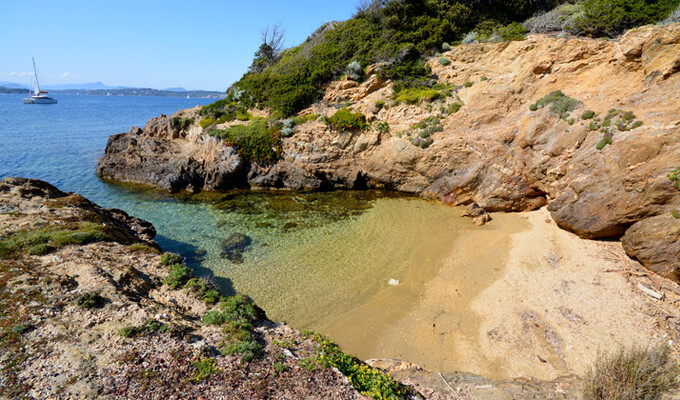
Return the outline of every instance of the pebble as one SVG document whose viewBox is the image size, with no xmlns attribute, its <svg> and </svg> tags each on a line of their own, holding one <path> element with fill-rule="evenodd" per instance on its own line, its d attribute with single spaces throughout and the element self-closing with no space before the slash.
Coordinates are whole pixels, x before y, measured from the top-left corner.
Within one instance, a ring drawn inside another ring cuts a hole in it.
<svg viewBox="0 0 680 400">
<path fill-rule="evenodd" d="M 395 279 L 389 279 L 391 280 L 387 283 L 391 286 L 396 286 L 400 285 L 400 281 Z"/>
</svg>

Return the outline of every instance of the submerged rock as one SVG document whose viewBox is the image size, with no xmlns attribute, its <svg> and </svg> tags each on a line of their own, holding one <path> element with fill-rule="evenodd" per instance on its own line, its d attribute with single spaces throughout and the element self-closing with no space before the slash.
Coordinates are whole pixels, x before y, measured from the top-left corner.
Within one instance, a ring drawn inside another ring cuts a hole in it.
<svg viewBox="0 0 680 400">
<path fill-rule="evenodd" d="M 221 243 L 221 257 L 238 264 L 243 262 L 243 255 L 246 250 L 252 243 L 252 239 L 246 235 L 241 233 L 234 233 Z"/>
</svg>

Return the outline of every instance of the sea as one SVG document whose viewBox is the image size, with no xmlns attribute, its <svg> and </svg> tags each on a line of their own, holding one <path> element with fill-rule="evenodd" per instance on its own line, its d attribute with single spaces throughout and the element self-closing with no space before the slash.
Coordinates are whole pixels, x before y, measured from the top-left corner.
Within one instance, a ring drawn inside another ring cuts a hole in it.
<svg viewBox="0 0 680 400">
<path fill-rule="evenodd" d="M 60 95 L 55 105 L 24 105 L 21 95 L 0 95 L 0 178 L 15 176 L 45 180 L 63 191 L 78 193 L 104 207 L 117 208 L 153 223 L 158 233 L 156 239 L 164 250 L 179 253 L 198 275 L 217 282 L 224 294 L 246 293 L 265 309 L 270 319 L 288 322 L 296 328 L 317 328 L 328 325 L 397 284 L 409 288 L 415 301 L 429 277 L 433 276 L 449 255 L 445 250 L 464 231 L 459 210 L 410 196 L 382 191 L 294 192 L 259 192 L 239 191 L 198 195 L 180 194 L 173 195 L 149 188 L 105 183 L 96 176 L 95 169 L 110 135 L 129 130 L 131 126 L 143 127 L 150 118 L 209 103 L 214 99 L 154 97 Z M 224 251 L 225 242 L 235 234 L 247 236 L 249 244 L 241 257 L 228 256 Z"/>
</svg>

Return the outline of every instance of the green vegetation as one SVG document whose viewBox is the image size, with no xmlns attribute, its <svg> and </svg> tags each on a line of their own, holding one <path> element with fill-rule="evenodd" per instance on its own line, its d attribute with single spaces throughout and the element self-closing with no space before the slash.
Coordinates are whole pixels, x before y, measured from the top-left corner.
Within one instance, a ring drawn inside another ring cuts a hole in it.
<svg viewBox="0 0 680 400">
<path fill-rule="evenodd" d="M 200 122 L 204 124 L 209 124 L 206 122 L 202 122 L 207 118 L 212 118 L 215 122 L 213 123 L 220 123 L 233 121 L 237 119 L 242 121 L 246 121 L 252 118 L 244 105 L 230 98 L 225 98 L 200 108 L 199 115 L 206 117 Z"/>
<path fill-rule="evenodd" d="M 138 326 L 126 326 L 119 330 L 118 334 L 123 337 L 130 338 L 137 337 L 154 334 L 158 332 L 162 333 L 167 332 L 170 330 L 168 326 L 156 320 L 152 319 L 147 319 L 142 325 Z"/>
<path fill-rule="evenodd" d="M 385 105 L 385 101 L 383 100 L 377 100 L 376 102 L 375 100 L 374 107 L 378 110 L 379 110 L 383 109 Z"/>
<path fill-rule="evenodd" d="M 405 88 L 397 92 L 396 89 L 393 98 L 396 103 L 405 103 L 410 105 L 414 105 L 423 102 L 430 102 L 450 96 L 452 93 L 453 87 L 447 84 L 439 83 L 431 87 L 425 86 L 420 86 Z"/>
<path fill-rule="evenodd" d="M 578 34 L 584 34 L 596 36 L 605 36 L 614 37 L 627 29 L 656 22 L 664 19 L 680 4 L 679 0 L 584 0 L 583 5 L 583 13 L 581 17 L 576 19 L 573 28 Z"/>
<path fill-rule="evenodd" d="M 446 57 L 440 57 L 438 61 L 440 65 L 445 66 L 447 66 L 451 64 L 451 60 Z"/>
<path fill-rule="evenodd" d="M 406 132 L 409 137 L 412 144 L 423 149 L 428 147 L 433 143 L 433 139 L 430 136 L 435 133 L 443 131 L 443 127 L 440 121 L 441 116 L 432 116 L 426 118 L 418 123 L 411 126 L 409 130 Z"/>
<path fill-rule="evenodd" d="M 668 345 L 665 344 L 651 348 L 635 348 L 628 350 L 623 349 L 612 355 L 599 354 L 594 366 L 585 376 L 583 399 L 592 400 L 618 399 L 625 400 L 644 399 L 648 400 L 659 399 L 667 392 L 678 387 L 678 377 L 680 373 L 680 366 L 670 355 L 671 350 Z"/>
<path fill-rule="evenodd" d="M 308 114 L 294 117 L 293 119 L 293 123 L 297 126 L 297 125 L 301 125 L 309 121 L 314 121 L 318 119 L 320 115 L 316 114 L 312 113 L 313 114 Z"/>
<path fill-rule="evenodd" d="M 214 358 L 201 358 L 192 364 L 196 368 L 196 372 L 193 378 L 194 382 L 200 382 L 204 380 L 214 374 L 218 372 L 215 362 Z"/>
<path fill-rule="evenodd" d="M 452 49 L 449 43 L 445 42 L 444 42 L 441 47 L 441 50 L 445 52 L 450 51 Z"/>
<path fill-rule="evenodd" d="M 527 30 L 520 23 L 514 22 L 497 30 L 497 34 L 502 41 L 524 40 Z"/>
<path fill-rule="evenodd" d="M 204 118 L 199 122 L 199 126 L 203 128 L 204 129 L 206 129 L 215 124 L 215 122 L 216 122 L 214 118 L 210 116 Z"/>
<path fill-rule="evenodd" d="M 311 371 L 315 370 L 317 365 L 323 366 L 327 368 L 338 368 L 349 380 L 357 391 L 363 395 L 377 399 L 407 399 L 414 394 L 412 389 L 404 386 L 385 373 L 369 366 L 352 356 L 342 351 L 337 345 L 324 336 L 317 334 L 311 334 L 312 340 L 317 343 L 317 348 L 314 356 L 307 359 L 301 359 L 299 363 L 302 367 Z"/>
<path fill-rule="evenodd" d="M 68 245 L 75 244 L 82 245 L 98 241 L 113 241 L 112 237 L 109 233 L 107 227 L 91 222 L 81 222 L 73 224 L 69 224 L 57 227 L 53 226 L 49 226 L 36 229 L 13 232 L 4 236 L 0 241 L 0 258 L 17 258 L 23 254 L 32 255 L 44 255 L 60 249 Z"/>
<path fill-rule="evenodd" d="M 100 307 L 104 303 L 104 298 L 97 292 L 86 292 L 78 297 L 75 302 L 78 307 L 91 309 L 90 308 Z"/>
<path fill-rule="evenodd" d="M 344 132 L 353 131 L 362 131 L 369 127 L 366 122 L 366 118 L 361 112 L 352 112 L 349 108 L 345 107 L 337 111 L 333 116 L 324 118 L 324 121 L 332 131 Z"/>
<path fill-rule="evenodd" d="M 194 120 L 193 118 L 179 117 L 173 117 L 171 121 L 173 127 L 180 130 L 185 130 L 187 129 L 193 124 Z"/>
<path fill-rule="evenodd" d="M 463 106 L 463 104 L 459 102 L 455 102 L 450 104 L 449 104 L 447 108 L 446 109 L 446 113 L 449 115 L 453 114 L 459 111 Z"/>
<path fill-rule="evenodd" d="M 359 81 L 363 80 L 364 70 L 360 63 L 356 61 L 353 61 L 347 65 L 346 72 L 347 76 L 351 79 L 355 81 Z"/>
<path fill-rule="evenodd" d="M 222 322 L 223 332 L 228 337 L 221 351 L 226 355 L 239 354 L 244 361 L 251 361 L 260 355 L 262 349 L 260 345 L 256 340 L 252 323 L 260 319 L 264 316 L 261 310 L 257 309 L 250 299 L 245 296 L 239 294 L 231 297 L 222 298 L 219 305 L 222 315 L 214 314 L 209 318 L 215 325 L 218 320 L 225 320 Z"/>
<path fill-rule="evenodd" d="M 418 86 L 430 76 L 429 68 L 421 61 L 421 55 L 431 55 L 440 50 L 446 51 L 451 47 L 441 44 L 459 42 L 465 34 L 479 26 L 481 31 L 499 27 L 499 35 L 514 39 L 522 28 L 518 24 L 508 25 L 513 22 L 520 22 L 537 12 L 546 4 L 528 0 L 494 1 L 490 3 L 471 0 L 450 1 L 446 0 L 375 1 L 349 21 L 326 23 L 299 46 L 282 51 L 278 57 L 261 68 L 252 69 L 230 88 L 227 99 L 222 103 L 237 102 L 247 107 L 270 108 L 280 117 L 294 114 L 321 97 L 324 84 L 344 74 L 356 73 L 355 78 L 359 76 L 359 68 L 348 68 L 350 64 L 364 66 L 379 62 L 386 62 L 378 76 L 397 81 L 397 92 L 403 87 Z M 548 1 L 553 5 L 558 1 Z M 256 60 L 260 59 L 258 51 Z"/>
<path fill-rule="evenodd" d="M 32 323 L 26 322 L 22 323 L 20 323 L 13 326 L 11 330 L 14 334 L 22 335 L 29 332 L 34 329 L 35 329 L 35 327 Z"/>
<path fill-rule="evenodd" d="M 582 120 L 588 120 L 594 118 L 595 114 L 595 112 L 591 110 L 587 110 L 583 112 L 581 116 Z"/>
<path fill-rule="evenodd" d="M 185 289 L 206 302 L 206 304 L 215 304 L 220 300 L 221 296 L 219 291 L 210 287 L 203 279 L 195 278 L 190 278 L 184 286 Z"/>
<path fill-rule="evenodd" d="M 375 128 L 376 126 L 376 130 L 381 133 L 389 133 L 390 130 L 389 125 L 387 122 L 377 122 Z"/>
<path fill-rule="evenodd" d="M 264 119 L 257 119 L 252 121 L 247 125 L 237 125 L 229 127 L 223 130 L 210 130 L 209 135 L 219 137 L 228 145 L 234 147 L 242 158 L 246 160 L 258 163 L 265 163 L 272 164 L 277 162 L 281 155 L 282 151 L 282 144 L 280 136 L 280 128 L 269 124 Z"/>
<path fill-rule="evenodd" d="M 191 279 L 192 275 L 191 269 L 184 265 L 179 264 L 175 264 L 170 267 L 170 271 L 164 280 L 163 283 L 168 286 L 172 289 L 177 289 L 183 287 Z"/>
<path fill-rule="evenodd" d="M 680 167 L 677 167 L 668 174 L 667 177 L 673 182 L 675 187 L 680 190 Z"/>
<path fill-rule="evenodd" d="M 559 116 L 566 121 L 569 116 L 569 112 L 572 111 L 582 104 L 579 100 L 574 99 L 567 96 L 562 92 L 558 90 L 553 92 L 542 98 L 530 106 L 530 111 L 535 111 L 540 108 L 542 108 L 549 104 L 550 106 L 550 112 Z"/>
<path fill-rule="evenodd" d="M 605 134 L 601 140 L 596 146 L 596 149 L 600 151 L 607 145 L 612 144 L 612 137 L 613 137 L 611 133 L 605 133 Z"/>
<path fill-rule="evenodd" d="M 161 264 L 167 266 L 178 264 L 182 264 L 182 258 L 178 255 L 174 253 L 166 252 L 161 255 L 160 260 Z"/>
<path fill-rule="evenodd" d="M 675 209 L 677 210 L 671 210 L 671 215 L 676 219 L 680 219 L 680 210 Z"/>
</svg>

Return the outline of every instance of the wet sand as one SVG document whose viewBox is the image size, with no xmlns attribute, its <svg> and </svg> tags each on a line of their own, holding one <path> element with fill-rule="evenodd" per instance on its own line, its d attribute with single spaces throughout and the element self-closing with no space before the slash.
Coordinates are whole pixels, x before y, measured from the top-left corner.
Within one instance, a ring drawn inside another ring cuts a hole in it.
<svg viewBox="0 0 680 400">
<path fill-rule="evenodd" d="M 393 358 L 409 361 L 425 368 L 446 372 L 461 371 L 479 374 L 494 379 L 528 376 L 547 380 L 567 374 L 583 374 L 600 350 L 613 350 L 622 345 L 649 344 L 662 339 L 666 331 L 659 325 L 659 305 L 639 291 L 624 272 L 639 267 L 625 255 L 619 243 L 586 241 L 558 228 L 545 210 L 519 214 L 495 214 L 492 223 L 482 227 L 474 227 L 449 245 L 449 254 L 439 266 L 434 277 L 418 285 L 418 271 L 412 271 L 399 286 L 382 288 L 374 298 L 317 328 L 339 343 L 345 350 L 362 358 Z"/>
</svg>

